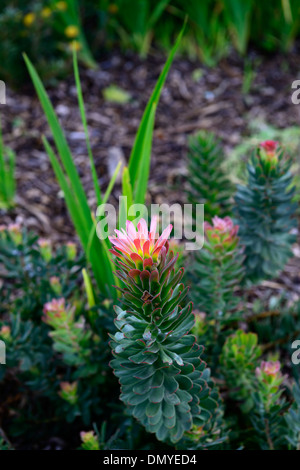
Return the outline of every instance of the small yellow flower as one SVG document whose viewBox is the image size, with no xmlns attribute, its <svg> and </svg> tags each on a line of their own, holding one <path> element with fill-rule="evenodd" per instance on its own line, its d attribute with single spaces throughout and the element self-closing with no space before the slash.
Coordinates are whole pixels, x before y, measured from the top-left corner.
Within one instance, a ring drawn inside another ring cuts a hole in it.
<svg viewBox="0 0 300 470">
<path fill-rule="evenodd" d="M 65 30 L 65 35 L 69 38 L 74 38 L 78 36 L 79 32 L 79 28 L 75 25 L 69 25 Z"/>
<path fill-rule="evenodd" d="M 108 12 L 112 14 L 116 14 L 117 13 L 119 9 L 118 5 L 114 4 L 110 4 L 108 7 Z"/>
<path fill-rule="evenodd" d="M 41 11 L 41 16 L 46 19 L 47 18 L 49 18 L 51 16 L 52 12 L 50 8 L 48 7 L 44 7 Z"/>
<path fill-rule="evenodd" d="M 66 11 L 68 7 L 67 3 L 64 1 L 58 1 L 55 5 L 56 9 L 60 11 Z"/>
<path fill-rule="evenodd" d="M 31 12 L 27 14 L 26 14 L 23 19 L 23 22 L 26 27 L 30 27 L 33 23 L 34 22 L 36 17 L 35 13 Z"/>
<path fill-rule="evenodd" d="M 76 40 L 73 40 L 69 45 L 71 51 L 76 51 L 77 53 L 77 51 L 81 50 L 82 46 L 80 42 Z"/>
</svg>

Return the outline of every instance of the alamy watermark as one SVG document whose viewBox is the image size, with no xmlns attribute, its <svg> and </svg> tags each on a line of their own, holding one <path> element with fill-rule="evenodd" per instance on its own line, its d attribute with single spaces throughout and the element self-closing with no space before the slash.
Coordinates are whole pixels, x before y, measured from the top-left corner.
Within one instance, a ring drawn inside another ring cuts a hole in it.
<svg viewBox="0 0 300 470">
<path fill-rule="evenodd" d="M 6 104 L 6 86 L 4 81 L 0 80 L 0 104 Z"/>
<path fill-rule="evenodd" d="M 294 351 L 291 357 L 291 360 L 294 365 L 299 365 L 300 363 L 300 340 L 296 340 L 292 343 L 291 348 L 296 351 Z"/>
<path fill-rule="evenodd" d="M 204 242 L 204 204 L 185 204 L 182 206 L 177 203 L 171 205 L 165 204 L 152 204 L 149 208 L 142 204 L 135 204 L 127 206 L 127 196 L 119 196 L 119 204 L 118 217 L 116 207 L 111 204 L 103 204 L 98 206 L 96 213 L 98 219 L 97 228 L 97 236 L 101 239 L 106 239 L 110 236 L 115 235 L 114 230 L 118 227 L 116 226 L 125 228 L 127 217 L 136 225 L 142 217 L 147 221 L 155 215 L 160 216 L 163 230 L 172 222 L 173 228 L 173 233 L 172 237 L 176 240 L 185 240 L 185 249 L 188 251 L 200 250 L 203 246 Z"/>
<path fill-rule="evenodd" d="M 296 90 L 292 93 L 291 100 L 294 105 L 300 104 L 300 80 L 294 80 L 292 83 L 291 88 Z"/>
<path fill-rule="evenodd" d="M 6 346 L 4 342 L 5 341 L 0 340 L 0 365 L 2 364 L 6 364 Z"/>
</svg>

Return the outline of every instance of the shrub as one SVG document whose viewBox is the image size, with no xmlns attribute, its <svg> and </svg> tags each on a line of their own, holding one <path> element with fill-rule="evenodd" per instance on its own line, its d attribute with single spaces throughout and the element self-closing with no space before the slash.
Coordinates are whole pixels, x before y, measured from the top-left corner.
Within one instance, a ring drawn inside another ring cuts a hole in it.
<svg viewBox="0 0 300 470">
<path fill-rule="evenodd" d="M 4 146 L 2 136 L 1 121 L 0 124 L 0 209 L 2 208 L 6 209 L 10 208 L 14 205 L 15 193 L 16 189 L 15 178 L 15 164 L 16 158 L 15 154 L 13 150 L 9 148 Z"/>
<path fill-rule="evenodd" d="M 190 273 L 189 277 L 192 283 L 191 297 L 197 309 L 195 331 L 201 341 L 205 341 L 207 360 L 213 365 L 217 365 L 220 349 L 225 339 L 230 333 L 230 329 L 241 317 L 242 313 L 239 306 L 240 300 L 235 290 L 239 287 L 244 274 L 243 263 L 243 251 L 238 238 L 238 226 L 233 224 L 232 220 L 228 217 L 221 219 L 215 215 L 212 226 L 206 221 L 204 225 L 205 233 L 204 247 L 195 253 L 193 262 L 190 267 Z"/>
<path fill-rule="evenodd" d="M 122 290 L 124 304 L 128 310 L 116 309 L 117 316 L 115 322 L 118 332 L 112 336 L 111 345 L 115 358 L 111 363 L 115 374 L 119 379 L 122 387 L 121 400 L 125 402 L 132 414 L 145 426 L 147 431 L 155 434 L 159 440 L 176 443 L 195 425 L 207 430 L 211 425 L 217 405 L 218 395 L 210 378 L 210 373 L 201 359 L 202 348 L 196 345 L 194 337 L 188 334 L 195 323 L 190 302 L 183 309 L 180 305 L 188 292 L 180 282 L 184 270 L 174 271 L 176 259 L 172 252 L 168 252 L 167 240 L 172 227 L 167 227 L 158 239 L 156 232 L 156 219 L 153 218 L 149 234 L 146 222 L 142 219 L 139 223 L 137 233 L 133 223 L 127 222 L 127 232 L 117 232 L 118 237 L 110 238 L 114 246 L 113 253 L 117 257 L 118 269 L 117 273 L 124 286 Z"/>
<path fill-rule="evenodd" d="M 104 417 L 107 410 L 107 402 L 114 394 L 114 381 L 109 373 L 108 362 L 107 330 L 112 327 L 109 314 L 111 304 L 103 301 L 92 310 L 87 306 L 82 290 L 81 270 L 84 262 L 82 254 L 77 255 L 74 244 L 61 247 L 50 247 L 49 243 L 21 229 L 17 224 L 0 231 L 0 266 L 3 282 L 0 291 L 1 316 L 0 325 L 0 338 L 6 343 L 6 365 L 0 368 L 1 393 L 1 404 L 11 400 L 10 411 L 5 407 L 1 410 L 1 420 L 11 439 L 19 439 L 19 445 L 26 445 L 33 440 L 37 429 L 41 440 L 49 438 L 50 433 L 63 432 L 69 422 L 74 423 L 74 430 L 90 425 L 96 417 Z"/>
<path fill-rule="evenodd" d="M 298 204 L 292 202 L 295 188 L 290 188 L 292 180 L 290 171 L 291 162 L 275 141 L 266 141 L 261 144 L 254 153 L 248 166 L 248 181 L 247 186 L 238 186 L 235 211 L 240 228 L 241 243 L 245 245 L 245 261 L 247 278 L 253 281 L 275 277 L 284 267 L 291 254 L 291 245 L 295 241 L 295 237 L 290 230 L 296 226 L 295 213 Z"/>
<path fill-rule="evenodd" d="M 226 176 L 222 166 L 224 163 L 224 154 L 220 142 L 213 133 L 202 131 L 189 138 L 188 163 L 188 173 L 189 177 L 188 182 L 189 185 L 188 196 L 189 201 L 193 204 L 204 204 L 204 214 L 205 220 L 210 220 L 213 216 L 218 216 L 222 217 L 231 215 L 232 204 L 231 199 L 233 192 L 233 188 Z"/>
</svg>

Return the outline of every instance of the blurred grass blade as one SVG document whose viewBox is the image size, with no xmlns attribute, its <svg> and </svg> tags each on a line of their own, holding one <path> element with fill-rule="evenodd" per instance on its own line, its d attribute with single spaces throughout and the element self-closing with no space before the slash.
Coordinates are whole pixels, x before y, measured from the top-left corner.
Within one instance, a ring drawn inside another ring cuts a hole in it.
<svg viewBox="0 0 300 470">
<path fill-rule="evenodd" d="M 97 219 L 99 219 L 103 214 L 104 210 L 104 206 L 107 202 L 108 200 L 115 183 L 117 177 L 121 167 L 122 162 L 119 162 L 113 174 L 109 184 L 102 201 L 102 206 L 100 212 L 100 214 L 97 210 Z M 87 255 L 89 255 L 92 243 L 96 233 L 97 225 L 95 220 L 94 223 L 89 235 L 88 242 L 87 251 Z M 106 243 L 110 248 L 110 244 L 109 239 L 105 239 Z M 109 257 L 110 259 L 110 254 Z"/>
<path fill-rule="evenodd" d="M 83 245 L 83 248 L 85 248 L 85 242 L 86 238 L 84 230 L 84 215 L 82 212 L 81 207 L 76 199 L 76 195 L 72 191 L 66 178 L 63 172 L 59 162 L 48 141 L 43 135 L 42 140 L 49 157 L 51 163 L 55 174 L 61 188 L 64 194 L 67 206 L 69 210 L 70 216 L 80 239 Z"/>
<path fill-rule="evenodd" d="M 2 128 L 1 115 L 0 118 L 0 199 L 3 198 L 3 202 L 6 202 L 6 187 L 5 166 L 5 151 L 3 143 Z"/>
<path fill-rule="evenodd" d="M 104 196 L 103 197 L 102 204 L 106 204 L 108 200 L 114 186 L 115 182 L 120 170 L 122 163 L 120 160 L 119 162 L 115 169 L 108 186 Z"/>
<path fill-rule="evenodd" d="M 35 69 L 25 54 L 24 56 L 25 60 L 31 77 L 51 129 L 60 161 L 55 155 L 50 145 L 44 137 L 43 141 L 58 180 L 64 193 L 70 215 L 87 256 L 88 260 L 91 264 L 97 284 L 102 293 L 112 298 L 116 298 L 115 290 L 112 286 L 114 282 L 114 279 L 110 256 L 107 249 L 106 243 L 94 236 L 88 251 L 89 236 L 94 224 L 89 205 L 68 145 L 52 105 L 41 81 Z"/>
<path fill-rule="evenodd" d="M 126 221 L 127 219 L 132 220 L 132 219 L 128 214 L 128 209 L 133 203 L 133 195 L 132 186 L 130 181 L 130 177 L 128 169 L 128 167 L 124 167 L 122 177 L 122 198 L 120 202 L 119 213 L 119 229 L 121 228 L 126 229 Z"/>
<path fill-rule="evenodd" d="M 124 167 L 122 178 L 122 195 L 126 197 L 127 199 L 127 207 L 129 207 L 134 203 L 133 200 L 133 193 L 132 186 L 130 181 L 130 177 L 128 167 Z M 126 216 L 128 217 L 127 213 Z"/>
<path fill-rule="evenodd" d="M 2 129 L 1 116 L 0 117 L 0 207 L 5 209 L 9 208 L 13 206 L 15 201 L 14 201 L 16 189 L 15 174 L 15 165 L 16 157 L 15 152 L 11 149 L 4 146 L 2 133 Z"/>
<path fill-rule="evenodd" d="M 94 187 L 97 203 L 98 207 L 102 202 L 101 193 L 100 189 L 96 170 L 92 151 L 90 143 L 86 116 L 81 84 L 79 73 L 76 51 L 74 49 L 73 54 L 73 62 L 74 74 L 77 92 L 78 101 L 81 117 L 85 135 L 88 154 L 90 162 L 91 169 Z"/>
<path fill-rule="evenodd" d="M 170 2 L 170 0 L 161 0 L 155 7 L 148 21 L 147 26 L 148 29 L 152 29 L 153 28 L 155 24 L 161 16 L 166 7 Z"/>
<path fill-rule="evenodd" d="M 82 273 L 84 281 L 85 290 L 87 295 L 88 304 L 89 308 L 92 308 L 96 305 L 92 286 L 92 284 L 90 278 L 85 268 L 84 270 L 83 268 Z"/>
<path fill-rule="evenodd" d="M 185 27 L 185 23 L 170 53 L 163 69 L 159 77 L 153 92 L 149 100 L 143 115 L 135 140 L 128 165 L 131 184 L 133 187 L 134 202 L 143 204 L 145 196 L 141 190 L 142 186 L 147 187 L 148 180 L 142 183 L 137 181 L 138 176 L 142 177 L 149 173 L 141 171 L 141 166 L 145 164 L 148 166 L 151 156 L 151 143 L 149 146 L 149 141 L 152 142 L 155 112 L 160 96 L 163 87 L 168 73 L 181 40 Z M 136 188 L 138 188 L 138 199 L 136 196 Z M 144 140 L 148 140 L 148 145 L 145 145 Z M 147 153 L 142 153 L 144 149 Z M 153 124 L 151 121 L 153 118 Z"/>
<path fill-rule="evenodd" d="M 228 24 L 229 29 L 231 29 L 234 35 L 233 40 L 234 40 L 236 49 L 243 55 L 246 53 L 247 48 L 249 39 L 250 31 L 250 23 L 251 15 L 253 8 L 253 0 L 243 0 L 243 3 L 239 0 L 224 0 L 225 14 Z"/>
<path fill-rule="evenodd" d="M 43 85 L 34 67 L 25 53 L 24 55 L 24 59 L 39 98 L 41 104 L 51 129 L 58 153 L 60 155 L 63 166 L 71 181 L 76 187 L 76 193 L 85 214 L 87 221 L 90 215 L 90 211 L 84 191 L 75 165 L 73 161 L 71 152 L 61 127 L 49 98 Z M 88 229 L 88 224 L 85 228 Z"/>
<path fill-rule="evenodd" d="M 7 153 L 8 163 L 7 162 L 8 182 L 8 187 L 9 185 L 8 192 L 8 202 L 9 202 L 13 203 L 16 191 L 15 169 L 16 167 L 16 155 L 15 153 L 12 149 L 8 148 L 6 149 Z"/>
<path fill-rule="evenodd" d="M 155 114 L 157 106 L 157 103 L 153 102 L 145 130 L 145 134 L 142 143 L 141 155 L 145 155 L 141 165 L 139 166 L 139 170 L 137 179 L 136 183 L 135 198 L 136 203 L 141 203 L 145 201 L 148 183 L 150 167 L 151 159 L 152 138 L 154 126 L 155 118 Z"/>
</svg>

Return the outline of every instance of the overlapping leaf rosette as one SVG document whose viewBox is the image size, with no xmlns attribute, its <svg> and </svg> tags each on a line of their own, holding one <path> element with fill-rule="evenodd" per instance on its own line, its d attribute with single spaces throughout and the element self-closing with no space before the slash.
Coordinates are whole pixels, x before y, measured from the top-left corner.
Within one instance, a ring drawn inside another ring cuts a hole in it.
<svg viewBox="0 0 300 470">
<path fill-rule="evenodd" d="M 177 258 L 168 248 L 168 238 L 172 229 L 171 225 L 165 229 L 159 238 L 156 232 L 157 218 L 153 217 L 149 233 L 145 220 L 140 220 L 136 230 L 132 222 L 127 222 L 126 230 L 116 231 L 117 236 L 109 238 L 114 246 L 111 251 L 116 256 L 117 274 L 122 284 L 122 297 L 126 310 L 116 307 L 117 316 L 115 323 L 118 331 L 112 338 L 111 344 L 114 358 L 110 363 L 121 385 L 121 399 L 128 407 L 130 411 L 145 427 L 148 432 L 155 433 L 158 440 L 176 442 L 195 425 L 209 430 L 217 406 L 218 394 L 210 377 L 210 371 L 200 358 L 203 348 L 195 343 L 195 337 L 189 334 L 194 322 L 191 302 L 182 306 L 188 291 L 180 282 L 184 269 L 174 270 Z"/>
</svg>

